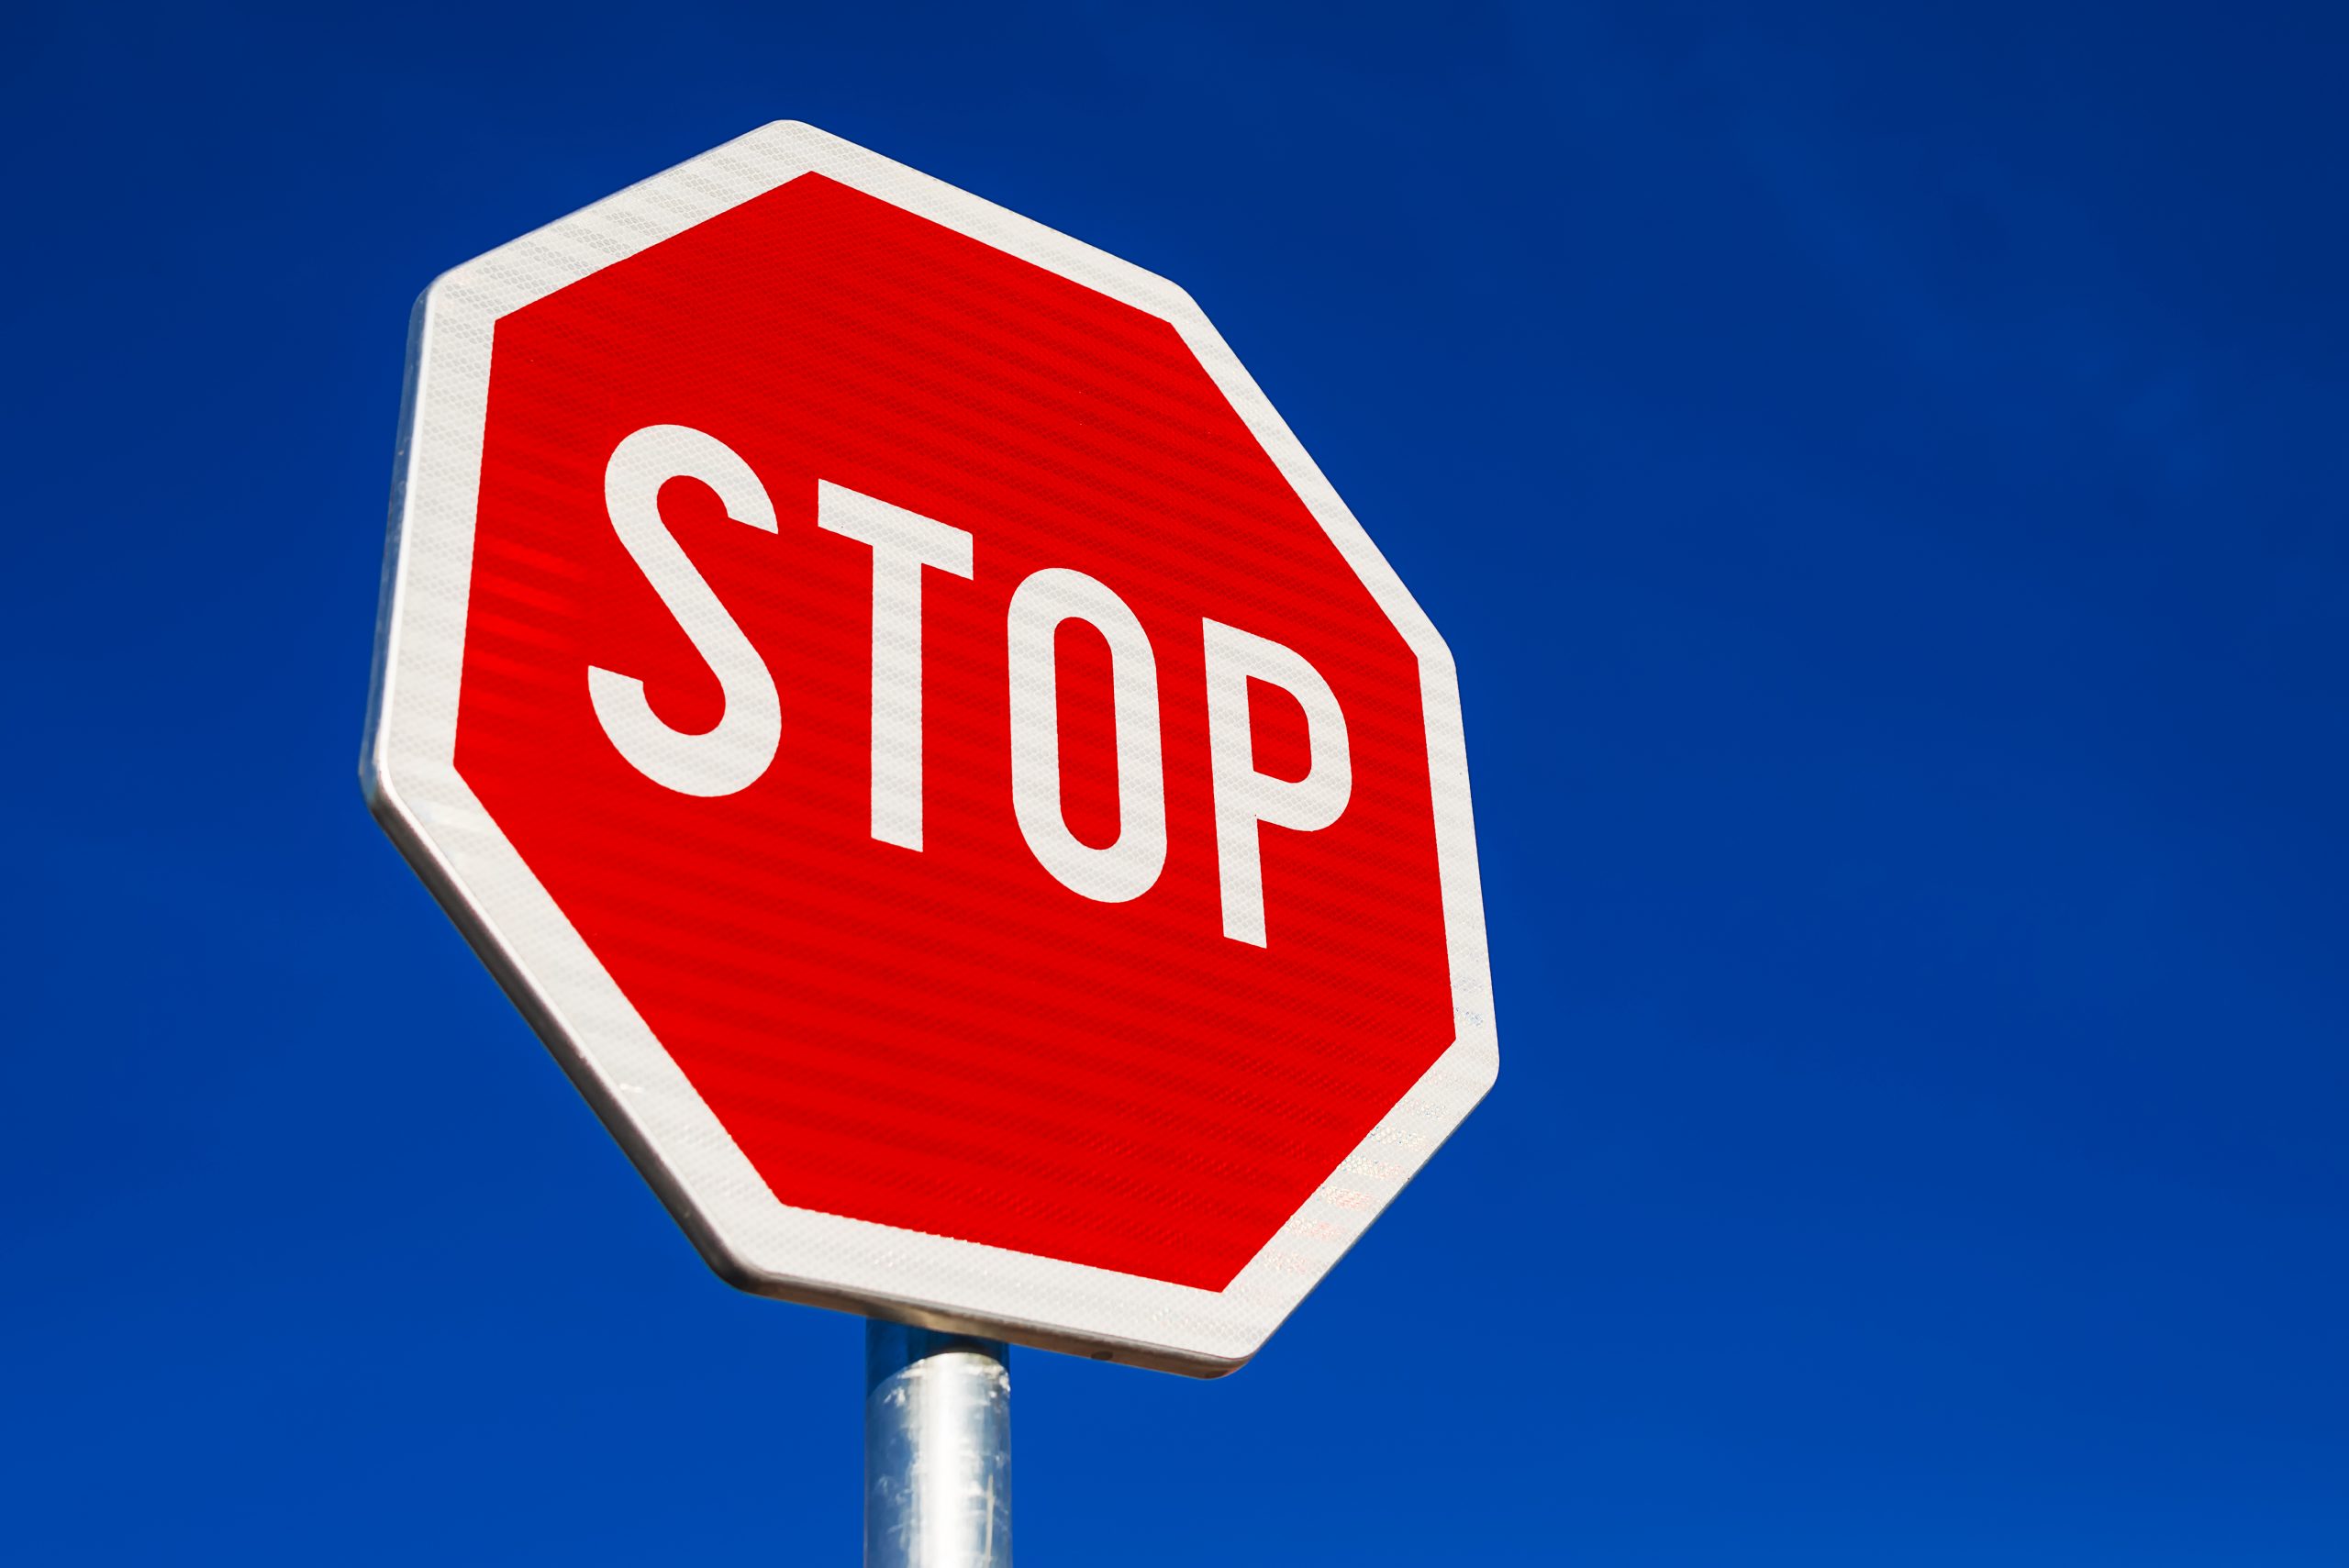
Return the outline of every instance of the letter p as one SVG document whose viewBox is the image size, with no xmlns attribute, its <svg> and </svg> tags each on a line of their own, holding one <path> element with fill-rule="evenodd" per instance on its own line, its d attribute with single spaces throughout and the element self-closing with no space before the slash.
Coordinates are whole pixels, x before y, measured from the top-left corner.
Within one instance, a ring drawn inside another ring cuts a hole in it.
<svg viewBox="0 0 2349 1568">
<path fill-rule="evenodd" d="M 1263 948 L 1266 940 L 1259 824 L 1308 831 L 1322 829 L 1338 820 L 1351 799 L 1352 772 L 1346 724 L 1335 695 L 1323 677 L 1296 651 L 1281 644 L 1214 620 L 1203 619 L 1205 674 L 1223 928 L 1226 937 Z M 1251 678 L 1279 687 L 1297 701 L 1307 718 L 1309 764 L 1305 777 L 1292 781 L 1261 773 L 1255 767 L 1248 685 Z"/>
</svg>

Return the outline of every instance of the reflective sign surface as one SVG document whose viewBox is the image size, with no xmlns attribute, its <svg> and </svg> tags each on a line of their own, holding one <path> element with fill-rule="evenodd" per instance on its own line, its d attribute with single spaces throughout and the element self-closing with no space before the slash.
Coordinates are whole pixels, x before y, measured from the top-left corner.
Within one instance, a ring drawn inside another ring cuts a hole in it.
<svg viewBox="0 0 2349 1568">
<path fill-rule="evenodd" d="M 1494 1062 L 1456 699 L 1442 644 L 1186 295 L 1143 272 L 803 127 L 773 126 L 448 275 L 422 304 L 370 781 L 382 815 L 720 1268 L 748 1288 L 1200 1372 L 1242 1361 L 1482 1093 Z"/>
</svg>

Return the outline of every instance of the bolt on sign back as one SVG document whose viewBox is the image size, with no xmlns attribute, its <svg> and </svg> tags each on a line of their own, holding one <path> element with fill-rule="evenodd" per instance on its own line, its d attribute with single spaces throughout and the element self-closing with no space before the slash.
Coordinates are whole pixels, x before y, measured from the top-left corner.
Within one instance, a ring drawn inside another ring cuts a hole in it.
<svg viewBox="0 0 2349 1568">
<path fill-rule="evenodd" d="M 1458 693 L 1447 648 L 1370 539 L 1188 295 L 1144 270 L 803 124 L 761 128 L 442 274 L 415 312 L 362 783 L 374 813 L 720 1274 L 755 1293 L 1202 1375 L 1248 1360 L 1493 1083 L 1497 1059 Z"/>
</svg>

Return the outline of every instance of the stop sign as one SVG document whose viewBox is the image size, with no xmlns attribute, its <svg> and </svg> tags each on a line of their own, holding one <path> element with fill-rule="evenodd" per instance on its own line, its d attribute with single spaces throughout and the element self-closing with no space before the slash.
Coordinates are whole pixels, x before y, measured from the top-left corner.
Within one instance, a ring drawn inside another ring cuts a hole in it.
<svg viewBox="0 0 2349 1568">
<path fill-rule="evenodd" d="M 746 1290 L 1175 1370 L 1213 1374 L 1246 1361 L 1486 1091 L 1497 1061 L 1458 696 L 1443 642 L 1189 296 L 1143 270 L 807 127 L 773 124 L 449 272 L 417 309 L 364 780 L 373 809 L 719 1273 Z"/>
</svg>

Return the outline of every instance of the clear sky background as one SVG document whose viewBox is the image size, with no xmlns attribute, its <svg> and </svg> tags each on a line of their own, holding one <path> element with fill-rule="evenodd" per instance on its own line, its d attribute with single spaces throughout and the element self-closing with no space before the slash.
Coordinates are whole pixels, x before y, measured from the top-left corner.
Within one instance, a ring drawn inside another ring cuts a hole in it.
<svg viewBox="0 0 2349 1568">
<path fill-rule="evenodd" d="M 852 1562 L 858 1543 L 858 1324 L 735 1295 L 710 1276 L 362 811 L 354 778 L 407 305 L 435 272 L 772 117 L 802 117 L 1173 276 L 1200 299 L 1453 641 L 1465 687 L 1503 1035 L 1495 1095 L 1252 1367 L 1219 1384 L 1017 1355 L 1019 1548 L 1028 1565 L 1234 1562 L 2337 1567 L 2349 1560 L 2349 130 L 2341 7 L 2017 3 L 1754 6 L 1637 2 L 1508 7 L 441 6 L 10 8 L 0 21 L 6 864 L 0 1557 L 44 1562 Z"/>
</svg>

